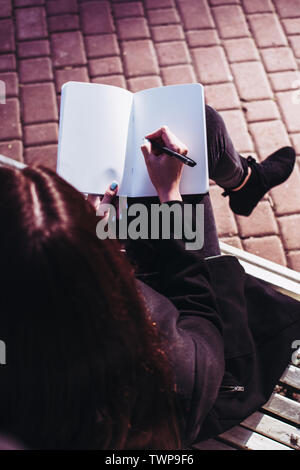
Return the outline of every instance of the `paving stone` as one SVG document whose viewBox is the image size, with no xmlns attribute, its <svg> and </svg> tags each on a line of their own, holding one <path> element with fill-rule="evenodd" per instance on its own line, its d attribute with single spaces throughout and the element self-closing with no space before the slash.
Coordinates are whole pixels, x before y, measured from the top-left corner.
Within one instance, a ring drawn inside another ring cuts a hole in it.
<svg viewBox="0 0 300 470">
<path fill-rule="evenodd" d="M 264 158 L 277 150 L 278 148 L 290 145 L 290 143 L 286 129 L 283 124 L 279 119 L 274 121 L 269 121 L 253 123 L 249 124 L 249 128 L 252 136 L 255 142 L 259 155 Z"/>
<path fill-rule="evenodd" d="M 300 0 L 274 0 L 274 3 L 276 7 L 279 14 L 282 18 L 297 17 L 299 16 L 300 6 Z"/>
<path fill-rule="evenodd" d="M 45 146 L 29 147 L 25 149 L 25 156 L 24 161 L 29 165 L 42 165 L 56 171 L 57 157 L 57 145 L 43 145 Z"/>
<path fill-rule="evenodd" d="M 215 185 L 210 188 L 210 197 L 212 202 L 218 234 L 220 237 L 229 236 L 235 236 L 238 232 L 236 222 L 233 213 L 230 208 L 228 202 L 228 198 L 224 198 L 222 195 L 223 189 Z"/>
<path fill-rule="evenodd" d="M 271 0 L 242 0 L 242 2 L 244 9 L 246 13 L 256 13 L 271 12 L 275 11 Z"/>
<path fill-rule="evenodd" d="M 166 7 L 173 7 L 174 5 L 174 0 L 144 0 L 145 2 L 146 8 L 151 9 L 161 8 Z"/>
<path fill-rule="evenodd" d="M 268 98 L 272 98 L 273 94 L 269 84 L 263 67 L 260 62 L 247 62 L 243 63 L 235 63 L 231 65 L 236 84 L 240 97 L 244 100 L 248 101 Z"/>
<path fill-rule="evenodd" d="M 240 4 L 240 0 L 209 0 L 210 5 L 213 6 L 223 5 L 230 4 Z"/>
<path fill-rule="evenodd" d="M 52 143 L 57 143 L 58 137 L 58 125 L 55 123 L 44 123 L 46 124 L 41 124 L 28 126 L 24 126 L 23 130 L 24 132 L 24 142 L 26 146 L 40 145 Z"/>
<path fill-rule="evenodd" d="M 286 34 L 291 35 L 295 34 L 299 34 L 300 28 L 300 18 L 292 18 L 294 19 L 289 18 L 291 19 L 286 19 L 282 20 L 282 23 L 284 27 Z"/>
<path fill-rule="evenodd" d="M 13 24 L 11 19 L 1 19 L 0 22 L 0 53 L 5 53 L 16 50 L 15 49 L 15 45 L 14 32 Z"/>
<path fill-rule="evenodd" d="M 19 75 L 21 83 L 31 83 L 38 82 L 49 81 L 53 80 L 53 76 L 51 60 L 45 57 L 46 58 L 37 58 L 22 60 L 19 61 Z"/>
<path fill-rule="evenodd" d="M 276 95 L 285 123 L 287 127 L 288 132 L 300 132 L 300 102 L 295 102 L 294 98 L 296 93 L 293 91 L 283 92 Z"/>
<path fill-rule="evenodd" d="M 109 75 L 111 76 L 100 77 L 96 77 L 91 79 L 92 82 L 94 83 L 105 84 L 119 87 L 127 89 L 126 88 L 126 82 L 124 77 L 122 76 L 124 75 Z"/>
<path fill-rule="evenodd" d="M 22 135 L 20 120 L 20 112 L 19 101 L 15 98 L 10 98 L 12 99 L 7 99 L 5 105 L 0 105 L 0 120 L 1 124 L 0 129 L 0 140 L 5 140 L 20 139 Z"/>
<path fill-rule="evenodd" d="M 251 152 L 254 148 L 253 143 L 250 136 L 248 131 L 246 122 L 242 111 L 238 110 L 232 111 L 223 111 L 220 113 L 224 120 L 228 131 L 231 138 L 235 147 L 238 152 Z"/>
<path fill-rule="evenodd" d="M 284 47 L 280 47 L 282 48 L 266 49 L 261 51 L 263 60 L 267 71 L 270 72 L 274 72 L 290 70 L 297 70 L 297 64 L 293 56 L 291 49 Z"/>
<path fill-rule="evenodd" d="M 152 76 L 148 77 L 139 77 L 133 78 L 128 80 L 129 89 L 133 92 L 137 92 L 141 90 L 162 86 L 162 82 L 160 77 L 158 76 Z"/>
<path fill-rule="evenodd" d="M 179 42 L 159 43 L 155 45 L 157 53 L 159 64 L 163 66 L 182 64 L 190 62 L 190 58 L 188 49 L 185 42 L 181 41 L 177 41 Z"/>
<path fill-rule="evenodd" d="M 178 84 L 195 83 L 197 80 L 194 71 L 191 65 L 178 65 L 170 67 L 165 67 L 161 69 L 161 74 L 163 79 L 164 85 L 173 85 Z"/>
<path fill-rule="evenodd" d="M 179 23 L 181 22 L 178 14 L 176 9 L 174 8 L 164 8 L 166 9 L 161 9 L 149 10 L 148 13 L 148 21 L 150 25 L 155 25 L 174 24 Z"/>
<path fill-rule="evenodd" d="M 275 235 L 271 236 L 256 238 L 250 238 L 243 241 L 243 245 L 245 250 L 249 252 L 273 262 L 286 266 L 287 263 L 282 243 L 279 237 Z"/>
<path fill-rule="evenodd" d="M 289 90 L 298 89 L 300 86 L 300 72 L 298 71 L 289 71 L 285 72 L 273 73 L 268 75 L 271 82 L 272 87 L 274 91 L 285 91 Z"/>
<path fill-rule="evenodd" d="M 16 59 L 14 55 L 12 54 L 6 54 L 4 55 L 0 55 L 0 72 L 7 71 L 12 71 L 16 70 Z"/>
<path fill-rule="evenodd" d="M 81 67 L 79 68 L 69 68 L 65 70 L 63 69 L 56 70 L 55 74 L 56 82 L 56 88 L 58 93 L 60 93 L 63 84 L 69 81 L 89 82 L 89 78 L 88 74 L 87 69 L 86 67 Z"/>
<path fill-rule="evenodd" d="M 207 104 L 208 104 L 218 110 L 225 110 L 232 109 L 240 107 L 240 101 L 235 88 L 232 83 L 225 83 L 227 84 L 209 85 L 205 85 L 205 97 Z"/>
<path fill-rule="evenodd" d="M 300 133 L 296 134 L 289 135 L 292 141 L 292 146 L 293 146 L 295 150 L 297 155 L 300 155 Z"/>
<path fill-rule="evenodd" d="M 138 39 L 149 38 L 150 34 L 148 26 L 145 18 L 135 17 L 133 18 L 124 18 L 117 21 L 117 25 L 118 35 L 121 40 Z"/>
<path fill-rule="evenodd" d="M 289 216 L 285 216 L 278 219 L 279 226 L 282 234 L 284 247 L 289 250 L 300 250 L 300 239 L 299 235 L 300 219 L 300 215 L 291 215 Z"/>
<path fill-rule="evenodd" d="M 240 37 L 249 36 L 249 30 L 242 10 L 240 6 L 232 5 L 224 5 L 212 9 L 217 26 L 220 36 L 224 39 Z"/>
<path fill-rule="evenodd" d="M 123 42 L 123 57 L 125 65 L 127 77 L 142 75 L 152 75 L 159 74 L 159 70 L 155 51 L 153 45 L 152 41 L 148 40 L 139 40 L 133 41 Z"/>
<path fill-rule="evenodd" d="M 196 47 L 207 46 L 218 45 L 220 44 L 220 40 L 216 30 L 196 30 L 194 31 L 186 31 L 186 36 L 188 43 L 189 47 Z"/>
<path fill-rule="evenodd" d="M 296 57 L 299 58 L 300 58 L 300 36 L 290 36 L 289 39 L 291 43 L 292 48 Z"/>
<path fill-rule="evenodd" d="M 48 15 L 54 15 L 70 13 L 77 13 L 78 10 L 77 5 L 77 1 L 75 0 L 47 0 L 46 4 L 47 10 Z"/>
<path fill-rule="evenodd" d="M 92 34 L 109 33 L 114 32 L 114 26 L 112 16 L 110 10 L 110 3 L 106 1 L 102 1 L 98 2 L 94 1 L 95 2 L 88 2 L 80 4 L 81 19 L 82 23 L 82 27 L 84 34 Z"/>
<path fill-rule="evenodd" d="M 274 204 L 274 209 L 277 216 L 284 215 L 296 213 L 300 213 L 300 200 L 299 196 L 300 178 L 300 170 L 296 165 L 291 175 L 286 182 L 276 187 L 270 191 L 270 194 Z M 283 146 L 284 145 L 279 145 L 278 148 Z"/>
<path fill-rule="evenodd" d="M 49 32 L 57 32 L 70 31 L 79 29 L 79 19 L 78 15 L 70 14 L 64 14 L 66 15 L 53 16 L 49 17 L 48 20 L 48 26 Z"/>
<path fill-rule="evenodd" d="M 227 62 L 223 48 L 216 46 L 213 47 L 193 49 L 192 52 L 194 59 L 196 69 L 201 83 L 206 84 L 220 83 L 232 80 L 232 76 Z"/>
<path fill-rule="evenodd" d="M 85 53 L 83 40 L 81 32 L 78 31 L 74 32 L 70 32 L 56 33 L 51 36 L 51 40 L 53 55 L 53 64 L 57 67 L 75 65 L 85 65 L 87 61 Z"/>
<path fill-rule="evenodd" d="M 119 19 L 120 18 L 130 17 L 135 16 L 143 16 L 144 14 L 143 4 L 139 1 L 135 1 L 137 2 L 128 2 L 119 4 L 119 3 L 113 5 L 113 10 L 115 18 Z"/>
<path fill-rule="evenodd" d="M 114 55 L 118 55 L 120 52 L 118 44 L 117 37 L 115 34 L 107 34 L 103 35 L 98 35 L 86 36 L 85 39 L 86 48 L 88 57 L 91 58 L 110 56 Z"/>
<path fill-rule="evenodd" d="M 52 83 L 44 83 L 40 84 L 36 84 L 26 85 L 22 87 L 21 91 L 22 113 L 24 124 L 31 124 L 55 121 L 58 119 L 56 96 L 54 86 Z"/>
<path fill-rule="evenodd" d="M 34 8 L 15 9 L 16 18 L 17 32 L 17 36 L 18 40 L 25 40 L 38 39 L 47 37 L 48 33 L 47 29 L 45 9 L 42 7 L 32 7 Z"/>
<path fill-rule="evenodd" d="M 287 45 L 287 40 L 285 36 L 282 28 L 278 19 L 276 15 L 272 14 L 259 14 L 257 15 L 250 15 L 248 18 L 255 39 L 257 43 L 260 48 L 268 47 L 281 46 Z"/>
<path fill-rule="evenodd" d="M 14 6 L 16 7 L 20 7 L 37 6 L 43 5 L 45 4 L 45 0 L 14 0 Z"/>
<path fill-rule="evenodd" d="M 255 60 L 259 60 L 259 54 L 252 38 L 242 38 L 240 39 L 234 39 L 224 40 L 224 44 L 229 61 L 230 62 L 245 62 Z"/>
<path fill-rule="evenodd" d="M 7 142 L 0 141 L 0 154 L 1 154 L 7 157 L 23 162 L 23 145 L 21 140 L 14 140 L 10 141 L 5 141 Z"/>
<path fill-rule="evenodd" d="M 122 68 L 122 64 L 120 58 L 117 56 L 113 57 L 107 57 L 99 59 L 94 59 L 89 61 L 89 69 L 91 77 L 114 74 L 122 73 L 123 72 Z"/>
<path fill-rule="evenodd" d="M 6 98 L 14 97 L 18 96 L 19 92 L 18 83 L 18 75 L 14 72 L 6 72 L 4 73 L 0 73 L 0 82 L 4 82 L 5 84 L 5 88 Z"/>
<path fill-rule="evenodd" d="M 252 122 L 267 121 L 275 119 L 280 119 L 280 115 L 277 107 L 275 102 L 271 100 L 261 100 L 259 101 L 254 101 L 243 104 L 243 110 L 245 111 L 245 115 L 248 122 Z"/>
<path fill-rule="evenodd" d="M 155 42 L 166 42 L 174 40 L 182 40 L 186 37 L 184 37 L 184 33 L 182 28 L 181 25 L 165 25 L 163 26 L 158 26 L 152 27 L 151 32 L 152 32 L 152 36 Z"/>
<path fill-rule="evenodd" d="M 237 236 L 232 236 L 234 237 L 229 237 L 219 238 L 220 241 L 226 244 L 234 247 L 239 249 L 243 249 L 243 247 L 240 238 Z"/>
<path fill-rule="evenodd" d="M 300 251 L 290 251 L 287 255 L 288 264 L 289 268 L 290 268 L 298 272 L 300 272 Z"/>
<path fill-rule="evenodd" d="M 12 13 L 12 5 L 11 0 L 0 0 L 0 18 L 3 18 L 10 17 Z"/>
<path fill-rule="evenodd" d="M 187 3 L 186 0 L 178 0 L 178 5 L 185 29 L 188 30 L 193 29 L 210 28 L 214 28 L 214 23 L 206 0 L 189 0 Z"/>
<path fill-rule="evenodd" d="M 278 234 L 278 229 L 275 217 L 269 202 L 265 201 L 260 201 L 250 216 L 246 217 L 240 216 L 236 216 L 236 218 L 239 234 L 243 238 L 248 238 L 254 236 L 264 236 L 269 235 Z"/>
<path fill-rule="evenodd" d="M 50 45 L 48 40 L 39 40 L 37 41 L 29 41 L 18 43 L 18 55 L 20 59 L 39 57 L 45 56 L 49 56 L 50 54 Z"/>
</svg>

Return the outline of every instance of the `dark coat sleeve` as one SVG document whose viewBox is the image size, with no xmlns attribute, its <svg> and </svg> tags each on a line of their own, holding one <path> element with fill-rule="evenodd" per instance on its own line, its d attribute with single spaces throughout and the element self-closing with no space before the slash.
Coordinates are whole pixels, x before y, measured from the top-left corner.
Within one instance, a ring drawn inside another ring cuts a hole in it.
<svg viewBox="0 0 300 470">
<path fill-rule="evenodd" d="M 192 442 L 197 435 L 203 421 L 215 402 L 224 373 L 224 348 L 222 334 L 222 324 L 221 317 L 211 283 L 209 271 L 200 252 L 186 250 L 184 238 L 180 240 L 174 238 L 167 240 L 147 240 L 147 246 L 159 261 L 158 273 L 155 291 L 145 286 L 143 293 L 147 302 L 151 307 L 153 317 L 167 338 L 169 345 L 171 360 L 176 378 L 178 396 L 183 409 L 185 431 L 184 432 L 185 442 Z"/>
</svg>

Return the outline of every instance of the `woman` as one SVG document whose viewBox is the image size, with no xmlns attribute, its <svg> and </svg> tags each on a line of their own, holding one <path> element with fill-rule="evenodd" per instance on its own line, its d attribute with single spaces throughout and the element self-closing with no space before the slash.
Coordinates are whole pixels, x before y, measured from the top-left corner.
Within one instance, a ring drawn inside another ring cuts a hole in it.
<svg viewBox="0 0 300 470">
<path fill-rule="evenodd" d="M 173 400 L 174 386 L 164 352 L 160 344 L 156 328 L 149 319 L 143 302 L 136 287 L 132 268 L 115 240 L 98 241 L 95 230 L 98 219 L 93 208 L 81 195 L 50 170 L 29 167 L 22 170 L 2 166 L 0 170 L 1 201 L 0 206 L 2 228 L 0 237 L 1 259 L 0 337 L 6 346 L 6 364 L 0 367 L 0 426 L 3 433 L 15 436 L 29 448 L 71 449 L 84 448 L 158 448 L 162 445 L 168 449 L 180 446 Z"/>
<path fill-rule="evenodd" d="M 300 318 L 299 303 L 276 293 L 266 285 L 246 275 L 236 259 L 232 257 L 203 258 L 219 253 L 213 218 L 206 222 L 206 243 L 204 251 L 186 251 L 183 240 L 135 240 L 127 249 L 147 283 L 136 279 L 127 258 L 116 240 L 97 240 L 94 230 L 98 221 L 93 206 L 69 185 L 50 170 L 39 168 L 14 169 L 6 166 L 0 169 L 1 261 L 0 335 L 7 347 L 6 365 L 0 369 L 0 415 L 1 431 L 17 437 L 29 448 L 172 449 L 215 435 L 240 421 L 267 400 L 277 380 L 290 358 L 292 341 L 300 337 Z M 164 155 L 153 155 L 150 143 L 142 147 L 150 177 L 162 202 L 171 205 L 182 205 L 179 186 L 182 169 L 181 163 Z M 165 128 L 147 137 L 160 140 L 179 152 L 187 153 L 187 149 Z M 106 203 L 118 193 L 116 188 L 107 190 Z M 155 264 L 156 273 L 147 273 L 150 264 Z M 209 200 L 204 198 L 207 216 L 210 210 Z"/>
</svg>

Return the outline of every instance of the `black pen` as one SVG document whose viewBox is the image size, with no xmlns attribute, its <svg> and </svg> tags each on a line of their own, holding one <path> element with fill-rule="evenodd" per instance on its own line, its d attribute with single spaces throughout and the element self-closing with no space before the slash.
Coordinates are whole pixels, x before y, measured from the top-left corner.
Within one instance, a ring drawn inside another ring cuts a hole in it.
<svg viewBox="0 0 300 470">
<path fill-rule="evenodd" d="M 191 167 L 194 167 L 197 163 L 193 160 L 190 158 L 186 156 L 176 152 L 164 146 L 162 146 L 156 142 L 149 139 L 146 139 L 150 141 L 154 148 L 155 148 L 168 155 L 173 156 L 177 158 L 185 164 Z"/>
</svg>

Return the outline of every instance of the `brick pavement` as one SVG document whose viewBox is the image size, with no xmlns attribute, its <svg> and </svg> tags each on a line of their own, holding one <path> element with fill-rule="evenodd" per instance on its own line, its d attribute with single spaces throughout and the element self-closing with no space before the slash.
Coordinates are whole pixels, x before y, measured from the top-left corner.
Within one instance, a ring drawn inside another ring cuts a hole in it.
<svg viewBox="0 0 300 470">
<path fill-rule="evenodd" d="M 145 88 L 180 83 L 202 82 L 205 86 L 207 102 L 222 113 L 239 153 L 255 155 L 260 161 L 280 146 L 292 144 L 296 149 L 300 165 L 300 105 L 293 103 L 300 95 L 300 0 L 145 0 L 141 1 L 31 0 L 0 0 L 0 79 L 7 84 L 7 104 L 0 106 L 0 153 L 29 163 L 38 162 L 55 168 L 57 147 L 60 89 L 64 81 L 73 80 L 111 84 L 135 91 Z M 215 210 L 219 235 L 224 241 L 300 271 L 300 168 L 298 164 L 288 182 L 272 191 L 260 203 L 250 218 L 236 217 L 229 209 L 228 200 L 221 197 L 221 190 L 215 185 L 211 185 L 211 194 Z"/>
</svg>

